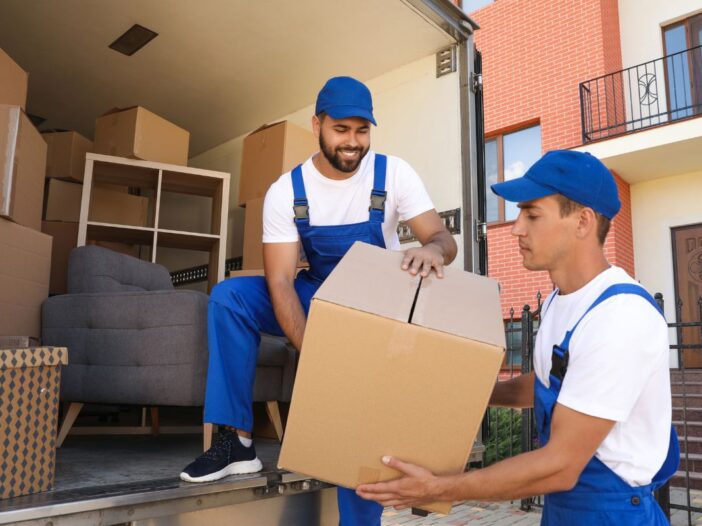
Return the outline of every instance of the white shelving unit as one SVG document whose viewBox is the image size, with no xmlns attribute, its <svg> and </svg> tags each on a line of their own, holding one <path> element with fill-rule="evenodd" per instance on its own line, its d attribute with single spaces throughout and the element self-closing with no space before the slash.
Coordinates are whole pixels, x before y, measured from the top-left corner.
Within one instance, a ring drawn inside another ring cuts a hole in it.
<svg viewBox="0 0 702 526">
<path fill-rule="evenodd" d="M 209 252 L 208 289 L 224 278 L 230 174 L 226 173 L 182 166 L 89 153 L 86 157 L 78 235 L 78 246 L 84 246 L 88 240 L 117 242 L 150 247 L 150 260 L 156 263 L 159 247 Z M 89 220 L 92 187 L 95 182 L 138 188 L 150 199 L 146 226 L 98 222 Z M 187 230 L 176 230 L 160 227 L 162 196 L 164 191 L 208 198 L 212 201 L 209 231 Z"/>
</svg>

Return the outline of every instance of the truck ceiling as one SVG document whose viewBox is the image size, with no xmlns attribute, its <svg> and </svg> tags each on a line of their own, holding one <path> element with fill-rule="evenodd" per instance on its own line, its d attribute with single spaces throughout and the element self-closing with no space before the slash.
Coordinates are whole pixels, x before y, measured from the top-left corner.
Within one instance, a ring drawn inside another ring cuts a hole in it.
<svg viewBox="0 0 702 526">
<path fill-rule="evenodd" d="M 312 104 L 320 86 L 330 76 L 347 74 L 365 81 L 465 39 L 477 26 L 449 0 L 307 0 L 286 1 L 274 0 L 99 0 L 31 0 L 4 0 L 0 6 L 0 46 L 29 73 L 28 113 L 46 119 L 39 129 L 72 129 L 92 138 L 95 118 L 111 108 L 142 105 L 191 132 L 191 157 L 278 117 Z M 159 34 L 131 56 L 120 54 L 107 46 L 136 23 Z"/>
</svg>

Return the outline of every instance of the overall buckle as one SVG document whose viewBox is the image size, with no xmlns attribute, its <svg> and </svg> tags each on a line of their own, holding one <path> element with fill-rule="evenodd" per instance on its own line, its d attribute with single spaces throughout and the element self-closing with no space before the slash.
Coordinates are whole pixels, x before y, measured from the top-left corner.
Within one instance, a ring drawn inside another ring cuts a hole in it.
<svg viewBox="0 0 702 526">
<path fill-rule="evenodd" d="M 569 359 L 569 353 L 568 349 L 564 349 L 558 345 L 554 345 L 552 353 L 552 366 L 549 374 L 562 381 L 567 371 Z"/>
<path fill-rule="evenodd" d="M 387 198 L 387 192 L 383 190 L 372 190 L 370 200 L 370 205 L 369 210 L 373 210 L 384 211 L 385 207 L 385 203 Z"/>
<path fill-rule="evenodd" d="M 309 220 L 309 207 L 306 199 L 295 199 L 293 208 L 294 212 L 294 220 Z"/>
</svg>

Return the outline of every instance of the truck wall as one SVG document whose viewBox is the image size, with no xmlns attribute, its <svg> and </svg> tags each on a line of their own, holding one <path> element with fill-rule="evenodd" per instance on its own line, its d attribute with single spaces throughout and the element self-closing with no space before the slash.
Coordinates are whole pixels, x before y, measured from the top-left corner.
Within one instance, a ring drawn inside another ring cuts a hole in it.
<svg viewBox="0 0 702 526">
<path fill-rule="evenodd" d="M 372 130 L 372 146 L 374 150 L 401 157 L 410 163 L 422 178 L 438 211 L 442 211 L 462 207 L 462 182 L 460 140 L 460 100 L 458 72 L 437 79 L 435 75 L 435 54 L 423 58 L 366 82 L 374 96 L 374 113 L 379 126 Z M 243 139 L 242 135 L 190 159 L 190 166 L 229 172 L 232 176 L 229 212 L 227 257 L 242 256 L 244 210 L 237 206 L 239 178 Z M 287 120 L 311 130 L 311 120 L 315 105 L 311 105 L 274 120 Z M 459 245 L 459 256 L 453 265 L 462 269 L 463 240 L 461 234 L 455 238 Z M 317 96 L 314 92 L 310 97 L 311 102 Z"/>
</svg>

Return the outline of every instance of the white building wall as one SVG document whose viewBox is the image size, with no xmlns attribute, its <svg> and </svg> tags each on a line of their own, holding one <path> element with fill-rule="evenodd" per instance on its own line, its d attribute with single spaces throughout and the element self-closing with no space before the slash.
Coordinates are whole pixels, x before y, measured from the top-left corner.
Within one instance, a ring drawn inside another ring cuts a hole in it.
<svg viewBox="0 0 702 526">
<path fill-rule="evenodd" d="M 675 297 L 671 228 L 702 223 L 702 171 L 682 175 L 667 177 L 631 185 L 632 223 L 636 277 L 646 289 L 653 293 L 661 292 L 664 298 L 666 320 L 675 321 Z M 676 357 L 671 352 L 671 366 L 677 365 Z M 671 341 L 675 341 L 675 334 L 671 331 Z"/>
<path fill-rule="evenodd" d="M 377 151 L 401 157 L 410 163 L 422 178 L 438 211 L 462 207 L 462 194 L 460 108 L 460 97 L 458 72 L 437 79 L 435 75 L 435 56 L 431 55 L 366 82 L 373 94 L 375 116 L 379 126 L 372 129 L 372 148 Z M 232 176 L 230 201 L 228 257 L 241 256 L 244 212 L 237 205 L 243 135 L 190 159 L 190 166 L 229 172 Z M 310 130 L 314 106 L 309 106 L 274 120 L 288 120 Z M 462 269 L 462 236 L 457 236 L 459 255 L 453 265 Z"/>
<path fill-rule="evenodd" d="M 624 68 L 643 63 L 664 56 L 663 46 L 662 27 L 688 17 L 702 11 L 702 2 L 698 0 L 676 0 L 672 1 L 658 0 L 618 0 L 619 14 L 622 62 Z"/>
<path fill-rule="evenodd" d="M 623 93 L 626 104 L 627 120 L 631 122 L 629 130 L 667 122 L 667 91 L 664 61 L 660 60 L 665 54 L 662 27 L 669 25 L 702 11 L 702 2 L 698 0 L 677 0 L 673 1 L 653 0 L 618 0 L 622 62 L 623 69 L 641 65 L 642 67 L 624 72 L 621 78 L 615 78 L 614 82 L 623 82 Z M 656 77 L 654 84 L 653 94 L 645 94 L 645 84 L 651 81 L 652 76 Z M 606 89 L 613 87 L 611 78 L 607 87 L 603 84 L 599 87 Z M 651 104 L 639 104 L 642 99 Z M 687 55 L 681 55 L 681 59 L 688 59 Z"/>
</svg>

